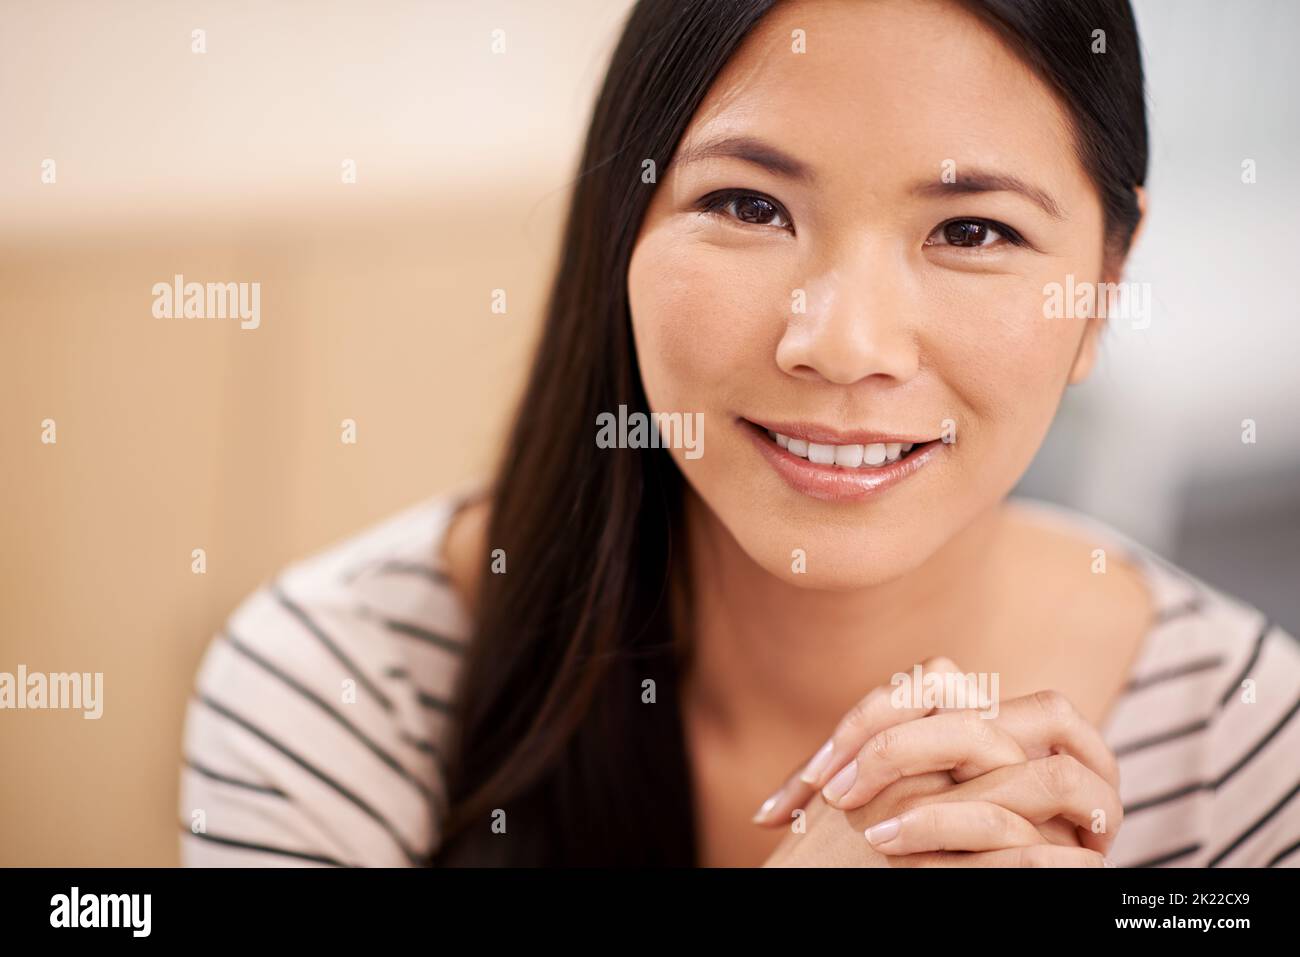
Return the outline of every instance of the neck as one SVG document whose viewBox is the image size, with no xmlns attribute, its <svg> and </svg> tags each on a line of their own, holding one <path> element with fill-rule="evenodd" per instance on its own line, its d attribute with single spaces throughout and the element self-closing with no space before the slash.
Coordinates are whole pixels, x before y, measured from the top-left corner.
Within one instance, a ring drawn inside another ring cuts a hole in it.
<svg viewBox="0 0 1300 957">
<path fill-rule="evenodd" d="M 688 490 L 686 508 L 695 607 L 691 624 L 692 656 L 684 684 L 686 696 L 724 737 L 773 734 L 782 740 L 819 743 L 852 706 L 870 690 L 927 658 L 943 653 L 966 671 L 982 670 L 982 663 L 1008 660 L 1005 630 L 997 627 L 999 584 L 1007 581 L 1003 503 L 979 515 L 920 566 L 886 583 L 854 590 L 830 591 L 801 587 L 769 573 L 749 557 L 706 505 Z"/>
</svg>

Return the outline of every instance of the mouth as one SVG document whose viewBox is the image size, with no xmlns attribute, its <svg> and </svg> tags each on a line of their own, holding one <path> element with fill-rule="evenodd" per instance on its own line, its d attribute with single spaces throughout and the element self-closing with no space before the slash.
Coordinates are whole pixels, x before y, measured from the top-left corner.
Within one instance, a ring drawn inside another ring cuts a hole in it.
<svg viewBox="0 0 1300 957">
<path fill-rule="evenodd" d="M 914 474 L 941 454 L 945 446 L 941 439 L 915 435 L 861 431 L 845 432 L 807 425 L 767 424 L 740 419 L 760 452 L 787 483 L 800 492 L 822 500 L 835 501 L 860 498 L 878 493 L 895 485 Z"/>
</svg>

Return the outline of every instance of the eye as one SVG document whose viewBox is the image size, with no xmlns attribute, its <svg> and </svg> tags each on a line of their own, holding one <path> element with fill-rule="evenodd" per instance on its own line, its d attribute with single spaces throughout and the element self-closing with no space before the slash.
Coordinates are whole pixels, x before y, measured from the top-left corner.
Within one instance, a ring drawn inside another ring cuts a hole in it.
<svg viewBox="0 0 1300 957">
<path fill-rule="evenodd" d="M 789 216 L 777 201 L 762 194 L 739 190 L 725 190 L 705 196 L 697 205 L 701 212 L 720 214 L 746 225 L 771 226 L 793 232 L 793 225 Z"/>
<path fill-rule="evenodd" d="M 925 246 L 944 245 L 967 248 L 988 248 L 1006 242 L 1016 246 L 1026 245 L 1023 239 L 1011 228 L 999 222 L 981 219 L 966 218 L 950 220 L 938 226 L 925 241 Z"/>
</svg>

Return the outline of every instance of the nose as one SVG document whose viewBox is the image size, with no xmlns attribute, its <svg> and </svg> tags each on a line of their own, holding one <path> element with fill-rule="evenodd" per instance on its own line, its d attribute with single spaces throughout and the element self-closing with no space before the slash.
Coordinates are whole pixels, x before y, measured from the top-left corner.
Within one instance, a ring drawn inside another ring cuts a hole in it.
<svg viewBox="0 0 1300 957">
<path fill-rule="evenodd" d="M 779 367 L 786 373 L 799 378 L 847 385 L 875 376 L 902 382 L 915 376 L 919 367 L 919 348 L 910 321 L 901 263 L 887 261 L 883 251 L 858 250 L 854 256 L 807 283 L 803 300 L 804 310 L 799 312 L 797 291 L 775 356 Z"/>
</svg>

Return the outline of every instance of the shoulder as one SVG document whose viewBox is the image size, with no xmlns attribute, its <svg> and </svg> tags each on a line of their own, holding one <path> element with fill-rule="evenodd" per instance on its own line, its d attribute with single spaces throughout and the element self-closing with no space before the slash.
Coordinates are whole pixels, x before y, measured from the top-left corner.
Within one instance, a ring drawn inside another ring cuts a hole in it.
<svg viewBox="0 0 1300 957">
<path fill-rule="evenodd" d="M 1147 863 L 1186 866 L 1300 866 L 1300 718 L 1300 642 L 1262 611 L 1170 565 L 1162 572 L 1183 577 L 1189 591 L 1185 599 L 1162 609 L 1121 704 L 1115 727 L 1128 723 L 1114 744 L 1121 766 L 1126 836 L 1142 838 Z"/>
<path fill-rule="evenodd" d="M 490 516 L 490 505 L 485 497 L 466 501 L 446 530 L 443 551 L 448 578 L 461 597 L 464 605 L 472 612 L 475 595 L 488 556 L 487 533 Z"/>
<path fill-rule="evenodd" d="M 1040 513 L 1081 531 L 1101 548 L 1117 550 L 1142 572 L 1154 605 L 1152 619 L 1124 690 L 1102 731 L 1120 763 L 1124 823 L 1111 855 L 1123 866 L 1300 866 L 1300 685 L 1300 641 L 1261 609 L 1200 578 L 1102 522 L 1056 506 L 1045 506 Z"/>
<path fill-rule="evenodd" d="M 471 623 L 443 555 L 447 532 L 465 498 L 448 496 L 424 501 L 286 568 L 243 600 L 211 641 L 201 662 L 185 723 L 181 803 L 182 851 L 185 864 L 254 866 L 306 864 L 414 865 L 425 862 L 437 847 L 446 803 L 444 757 L 451 738 L 455 690 Z"/>
</svg>

